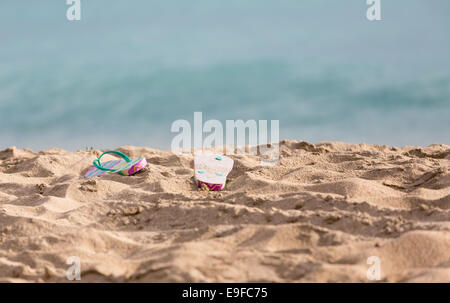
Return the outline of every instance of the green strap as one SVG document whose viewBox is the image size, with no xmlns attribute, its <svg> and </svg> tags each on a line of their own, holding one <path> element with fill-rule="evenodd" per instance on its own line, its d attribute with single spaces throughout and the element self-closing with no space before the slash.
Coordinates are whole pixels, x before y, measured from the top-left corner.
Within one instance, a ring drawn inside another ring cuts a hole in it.
<svg viewBox="0 0 450 303">
<path fill-rule="evenodd" d="M 117 172 L 118 170 L 106 168 L 101 165 L 100 159 L 106 154 L 113 154 L 117 155 L 121 157 L 127 162 L 131 162 L 131 160 L 124 154 L 118 151 L 106 151 L 97 159 L 93 161 L 94 166 L 99 169 L 102 170 L 106 171 Z"/>
</svg>

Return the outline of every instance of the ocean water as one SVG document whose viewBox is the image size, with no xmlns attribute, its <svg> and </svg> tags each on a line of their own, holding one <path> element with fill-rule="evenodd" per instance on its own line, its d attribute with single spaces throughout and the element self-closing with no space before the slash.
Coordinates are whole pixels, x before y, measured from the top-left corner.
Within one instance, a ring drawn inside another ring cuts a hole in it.
<svg viewBox="0 0 450 303">
<path fill-rule="evenodd" d="M 204 119 L 233 120 L 263 119 L 280 121 L 280 137 L 315 142 L 328 140 L 394 145 L 426 145 L 434 143 L 450 144 L 450 3 L 446 0 L 381 0 L 382 21 L 369 22 L 366 18 L 366 0 L 276 0 L 135 0 L 131 1 L 81 0 L 81 21 L 69 22 L 66 18 L 66 0 L 0 0 L 0 149 L 11 145 L 39 150 L 54 147 L 74 150 L 87 147 L 112 148 L 124 145 L 136 145 L 168 149 L 175 134 L 170 132 L 171 123 L 178 119 L 193 120 L 193 111 L 202 111 Z"/>
</svg>

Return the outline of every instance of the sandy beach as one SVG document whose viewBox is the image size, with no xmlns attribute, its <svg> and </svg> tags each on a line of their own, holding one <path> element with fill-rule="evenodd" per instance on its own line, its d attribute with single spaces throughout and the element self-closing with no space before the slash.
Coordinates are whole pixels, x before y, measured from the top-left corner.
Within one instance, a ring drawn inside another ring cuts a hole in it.
<svg viewBox="0 0 450 303">
<path fill-rule="evenodd" d="M 0 151 L 0 282 L 66 282 L 67 260 L 71 255 L 81 259 L 81 282 L 335 282 L 367 282 L 368 258 L 373 255 L 381 259 L 381 282 L 450 282 L 450 145 L 399 148 L 375 145 L 338 143 L 334 142 L 314 144 L 289 140 L 280 142 L 280 159 L 277 165 L 270 167 L 260 166 L 259 156 L 241 155 L 230 156 L 236 161 L 224 192 L 212 192 L 196 189 L 193 180 L 193 155 L 176 156 L 170 152 L 141 147 L 128 146 L 117 149 L 132 157 L 145 156 L 149 164 L 144 170 L 133 176 L 110 174 L 94 179 L 84 179 L 83 175 L 101 151 L 70 152 L 53 148 L 40 152 L 11 148 Z"/>
</svg>

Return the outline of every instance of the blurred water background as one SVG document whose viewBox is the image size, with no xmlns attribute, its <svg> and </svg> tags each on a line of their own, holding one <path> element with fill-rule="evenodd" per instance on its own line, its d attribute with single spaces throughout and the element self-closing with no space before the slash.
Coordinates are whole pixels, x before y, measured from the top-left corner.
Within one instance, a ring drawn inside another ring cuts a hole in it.
<svg viewBox="0 0 450 303">
<path fill-rule="evenodd" d="M 125 145 L 134 145 L 168 149 L 174 134 L 170 132 L 171 123 L 178 119 L 193 120 L 193 111 L 202 111 L 205 119 L 256 119 L 280 119 L 280 137 L 299 140 L 360 142 L 393 145 L 426 145 L 434 143 L 450 143 L 450 0 L 382 0 L 382 21 L 369 22 L 366 18 L 366 0 L 166 0 L 140 0 L 126 1 L 104 0 L 81 0 L 81 21 L 69 22 L 66 18 L 66 0 L 0 0 L 0 149 L 11 145 L 38 150 L 55 147 L 73 150 L 86 147 L 109 148 Z"/>
</svg>

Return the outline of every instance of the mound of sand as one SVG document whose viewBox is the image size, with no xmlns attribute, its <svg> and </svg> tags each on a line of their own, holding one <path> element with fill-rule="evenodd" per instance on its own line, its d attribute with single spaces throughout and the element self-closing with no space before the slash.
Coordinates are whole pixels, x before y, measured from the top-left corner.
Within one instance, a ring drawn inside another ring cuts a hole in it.
<svg viewBox="0 0 450 303">
<path fill-rule="evenodd" d="M 433 145 L 426 148 L 410 147 L 399 148 L 361 144 L 329 143 L 313 144 L 295 141 L 281 141 L 280 146 L 280 161 L 273 167 L 260 166 L 258 156 L 231 156 L 235 161 L 235 166 L 229 177 L 226 189 L 222 192 L 198 191 L 193 182 L 193 158 L 147 148 L 125 147 L 119 149 L 132 157 L 145 156 L 150 165 L 135 176 L 127 177 L 116 174 L 108 174 L 96 179 L 83 179 L 83 175 L 101 151 L 71 152 L 55 149 L 39 152 L 9 148 L 0 153 L 0 281 L 66 281 L 67 260 L 71 255 L 81 259 L 81 281 L 235 282 L 258 281 L 367 282 L 368 258 L 374 255 L 380 259 L 381 281 L 398 282 L 450 282 L 450 146 Z"/>
</svg>

